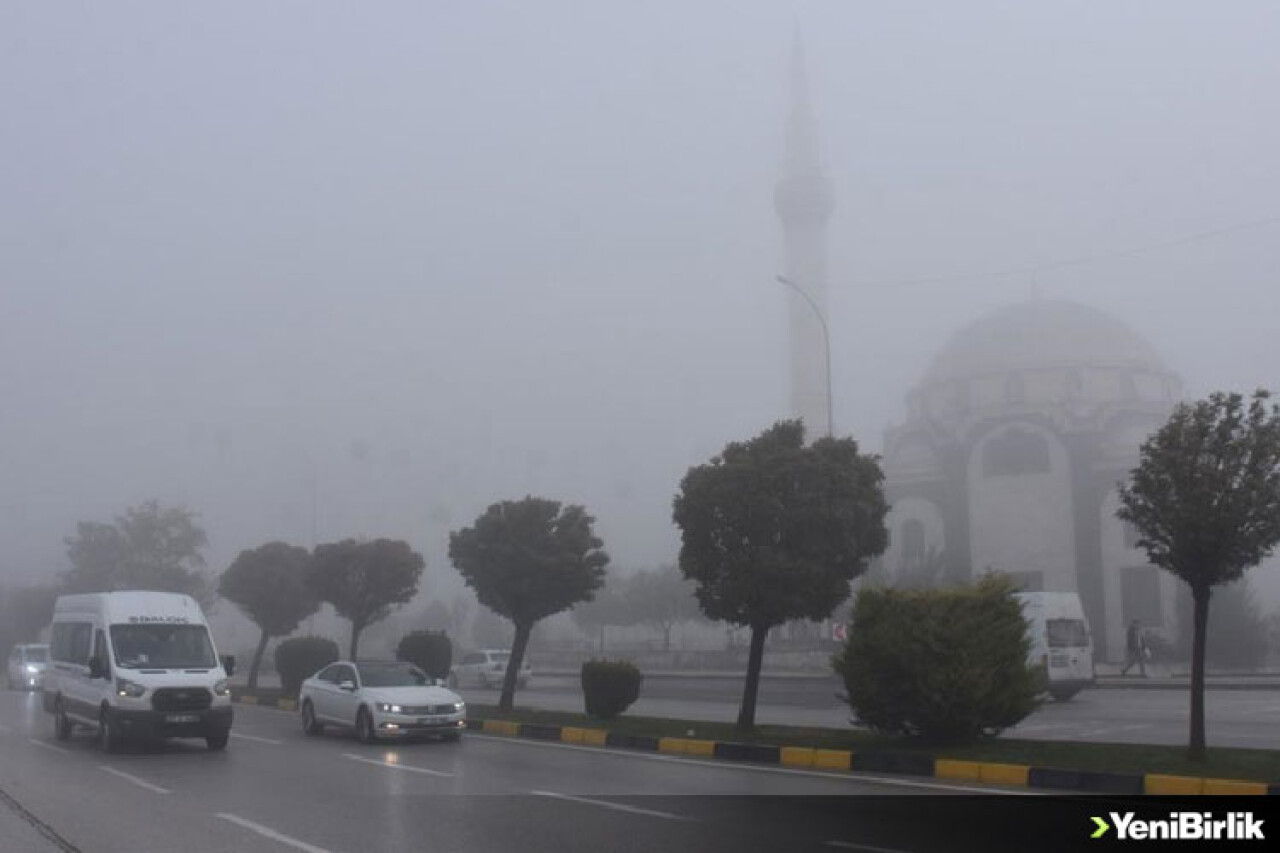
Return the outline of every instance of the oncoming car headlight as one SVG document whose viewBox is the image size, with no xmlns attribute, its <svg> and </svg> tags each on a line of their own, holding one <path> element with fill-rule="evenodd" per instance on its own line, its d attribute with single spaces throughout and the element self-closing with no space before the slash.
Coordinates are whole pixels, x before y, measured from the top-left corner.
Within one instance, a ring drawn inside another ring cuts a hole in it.
<svg viewBox="0 0 1280 853">
<path fill-rule="evenodd" d="M 141 698 L 145 693 L 147 688 L 141 684 L 122 678 L 118 677 L 115 682 L 116 691 L 119 696 L 133 698 Z"/>
<path fill-rule="evenodd" d="M 465 712 L 466 706 L 465 702 L 458 702 L 453 705 L 455 712 Z"/>
<path fill-rule="evenodd" d="M 25 664 L 25 671 L 30 674 L 34 674 L 38 672 L 38 667 L 33 664 Z"/>
<path fill-rule="evenodd" d="M 401 705 L 386 703 L 376 703 L 376 708 L 379 712 L 386 713 L 401 713 L 403 709 Z"/>
<path fill-rule="evenodd" d="M 223 679 L 215 683 L 213 690 L 214 694 L 221 697 L 230 695 L 230 689 L 229 680 Z"/>
</svg>

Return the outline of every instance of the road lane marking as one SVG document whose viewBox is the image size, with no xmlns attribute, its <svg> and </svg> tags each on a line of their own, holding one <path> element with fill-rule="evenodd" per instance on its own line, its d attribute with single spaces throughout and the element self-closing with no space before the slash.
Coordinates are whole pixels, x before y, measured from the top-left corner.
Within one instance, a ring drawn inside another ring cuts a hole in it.
<svg viewBox="0 0 1280 853">
<path fill-rule="evenodd" d="M 1053 793 L 1048 791 L 1015 790 L 997 787 L 986 787 L 944 784 L 852 773 L 831 773 L 720 761 L 709 761 L 673 756 L 636 752 L 619 749 L 579 746 L 569 744 L 517 739 L 501 736 L 488 736 L 468 733 L 467 739 L 491 741 L 503 744 L 581 751 L 616 757 L 682 763 L 729 771 L 743 771 L 823 778 L 828 780 L 879 784 L 893 786 L 967 792 L 971 793 L 1025 796 L 1047 796 Z"/>
<path fill-rule="evenodd" d="M 331 853 L 328 850 L 302 841 L 283 834 L 262 825 L 230 813 L 218 813 L 216 816 L 250 830 L 264 837 L 310 853 Z"/>
<path fill-rule="evenodd" d="M 69 753 L 69 750 L 34 738 L 28 738 L 28 741 L 32 744 L 43 748 L 62 753 Z"/>
<path fill-rule="evenodd" d="M 858 851 L 865 851 L 865 853 L 908 853 L 900 849 L 880 847 L 837 840 L 826 841 L 824 845 L 837 848 Z"/>
<path fill-rule="evenodd" d="M 529 793 L 535 795 L 581 803 L 623 812 L 680 821 L 693 821 L 697 819 L 681 815 L 605 801 L 540 790 L 534 790 Z"/>
<path fill-rule="evenodd" d="M 454 777 L 453 773 L 422 768 L 409 765 L 392 763 L 385 761 L 364 757 L 353 754 L 343 754 L 346 758 L 389 769 L 399 770 L 441 777 Z"/>
<path fill-rule="evenodd" d="M 159 786 L 131 774 L 116 769 L 107 765 L 99 765 L 98 769 L 124 779 L 138 786 L 158 794 L 169 794 L 170 790 Z"/>
<path fill-rule="evenodd" d="M 231 737 L 250 741 L 274 745 L 280 745 L 284 742 L 280 740 L 243 734 L 235 732 L 231 732 Z"/>
</svg>

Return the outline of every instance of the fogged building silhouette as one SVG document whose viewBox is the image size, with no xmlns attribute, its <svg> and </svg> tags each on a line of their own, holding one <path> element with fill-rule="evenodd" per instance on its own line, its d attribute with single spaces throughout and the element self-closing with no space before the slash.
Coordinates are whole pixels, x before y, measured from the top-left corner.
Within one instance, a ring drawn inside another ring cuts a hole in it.
<svg viewBox="0 0 1280 853">
<path fill-rule="evenodd" d="M 989 568 L 1012 574 L 1024 589 L 1079 592 L 1092 628 L 1100 659 L 1123 660 L 1126 625 L 1133 619 L 1168 635 L 1175 632 L 1175 583 L 1169 575 L 1148 564 L 1131 528 L 1117 519 L 1118 485 L 1138 462 L 1140 444 L 1165 421 L 1181 393 L 1181 381 L 1141 337 L 1120 321 L 1088 306 L 1068 301 L 1035 299 L 996 311 L 960 330 L 937 354 L 923 378 L 907 396 L 907 420 L 886 432 L 884 455 L 891 541 L 877 573 L 889 581 L 921 585 L 969 579 Z"/>
</svg>

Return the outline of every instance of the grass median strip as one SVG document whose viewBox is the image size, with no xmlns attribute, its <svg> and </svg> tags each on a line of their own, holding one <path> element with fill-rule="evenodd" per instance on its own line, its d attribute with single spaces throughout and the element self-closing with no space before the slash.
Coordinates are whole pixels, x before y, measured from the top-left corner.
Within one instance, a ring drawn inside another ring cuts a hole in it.
<svg viewBox="0 0 1280 853">
<path fill-rule="evenodd" d="M 956 747 L 940 747 L 864 731 L 764 725 L 745 735 L 729 723 L 624 716 L 608 721 L 594 720 L 582 714 L 526 709 L 503 713 L 490 706 L 470 705 L 470 716 L 484 720 L 485 731 L 498 731 L 516 737 L 520 724 L 560 728 L 561 740 L 572 743 L 600 743 L 674 753 L 687 750 L 687 742 L 715 744 L 714 755 L 825 770 L 859 770 L 964 779 L 997 785 L 1092 789 L 1122 793 L 1143 792 L 1146 774 L 1215 779 L 1214 792 L 1265 793 L 1268 783 L 1280 781 L 1280 750 L 1211 748 L 1206 762 L 1188 761 L 1184 746 L 1042 741 L 999 738 Z M 944 773 L 937 773 L 937 760 L 943 761 Z"/>
<path fill-rule="evenodd" d="M 749 733 L 739 732 L 733 723 L 623 716 L 606 722 L 578 713 L 517 708 L 505 714 L 493 706 L 469 705 L 470 728 L 504 736 L 525 736 L 591 746 L 613 746 L 667 753 L 717 757 L 816 769 L 908 774 L 977 781 L 988 784 L 1140 795 L 1151 787 L 1162 790 L 1172 783 L 1147 781 L 1151 777 L 1193 777 L 1204 794 L 1261 794 L 1280 791 L 1280 750 L 1211 748 L 1204 762 L 1189 761 L 1185 746 L 993 738 L 962 746 L 941 747 L 860 730 L 762 725 Z M 278 691 L 257 691 L 259 705 L 296 707 Z M 242 688 L 235 693 L 236 701 L 245 701 Z"/>
</svg>

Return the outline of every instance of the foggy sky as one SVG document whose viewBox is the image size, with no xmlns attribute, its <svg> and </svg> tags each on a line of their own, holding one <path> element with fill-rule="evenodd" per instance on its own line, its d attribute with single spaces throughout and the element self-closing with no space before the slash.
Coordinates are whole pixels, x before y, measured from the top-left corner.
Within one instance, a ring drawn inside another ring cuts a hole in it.
<svg viewBox="0 0 1280 853">
<path fill-rule="evenodd" d="M 354 535 L 405 537 L 428 557 L 427 590 L 461 586 L 444 556 L 445 535 L 495 500 L 535 494 L 588 505 L 616 565 L 652 565 L 677 553 L 669 501 L 685 468 L 786 415 L 786 293 L 775 281 L 782 253 L 771 197 L 781 160 L 792 25 L 802 30 L 822 147 L 838 205 L 831 224 L 830 302 L 837 428 L 875 451 L 934 352 L 968 320 L 1034 293 L 1085 301 L 1127 321 L 1184 377 L 1188 395 L 1280 385 L 1279 223 L 1120 259 L 1014 276 L 958 277 L 1112 252 L 1280 215 L 1279 6 L 1271 2 L 916 3 L 902 2 L 505 2 L 25 3 L 0 5 L 0 579 L 39 577 L 66 568 L 62 539 L 79 519 L 106 519 L 150 497 L 196 509 L 210 534 L 209 567 L 220 572 L 238 551 L 277 537 L 304 545 Z"/>
</svg>

